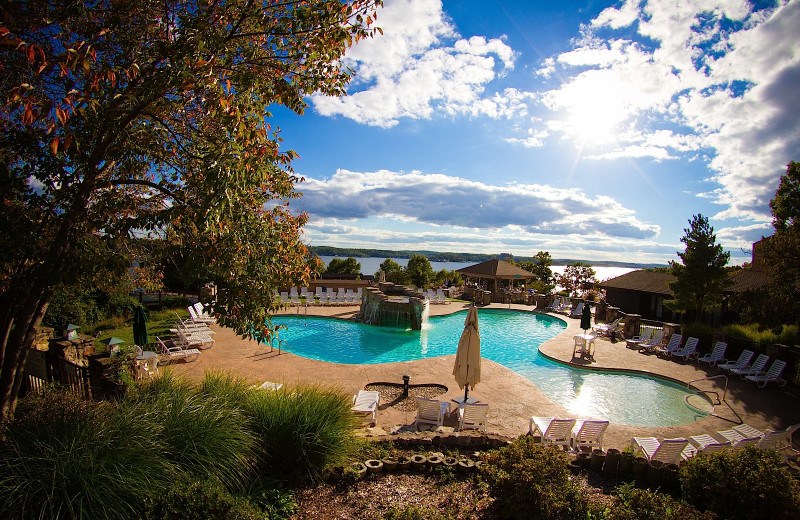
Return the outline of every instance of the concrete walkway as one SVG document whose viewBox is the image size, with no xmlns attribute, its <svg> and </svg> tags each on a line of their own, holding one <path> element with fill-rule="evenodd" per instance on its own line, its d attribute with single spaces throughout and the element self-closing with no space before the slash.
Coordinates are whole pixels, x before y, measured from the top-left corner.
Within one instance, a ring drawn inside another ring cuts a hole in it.
<svg viewBox="0 0 800 520">
<path fill-rule="evenodd" d="M 270 349 L 251 340 L 244 340 L 228 329 L 215 326 L 215 347 L 204 351 L 197 362 L 172 364 L 172 370 L 198 381 L 208 369 L 232 372 L 255 382 L 269 381 L 282 382 L 288 386 L 317 385 L 352 394 L 372 382 L 401 382 L 404 374 L 410 375 L 412 384 L 435 383 L 447 385 L 449 391 L 439 399 L 449 399 L 462 395 L 452 376 L 454 355 L 405 362 L 369 365 L 349 365 L 316 361 Z M 791 385 L 781 388 L 771 385 L 763 391 L 736 378 L 728 380 L 726 402 L 716 408 L 717 417 L 710 416 L 688 425 L 658 428 L 648 428 L 611 424 L 607 431 L 605 447 L 625 448 L 632 436 L 681 437 L 727 429 L 741 421 L 760 429 L 778 429 L 800 422 L 800 391 Z M 482 381 L 469 395 L 490 404 L 488 432 L 510 437 L 527 433 L 529 416 L 577 417 L 549 399 L 531 382 L 507 368 L 485 359 L 482 365 Z M 719 371 L 639 353 L 626 347 L 624 342 L 612 343 L 603 337 L 597 340 L 593 360 L 573 358 L 573 337 L 580 333 L 579 320 L 557 316 L 568 325 L 565 331 L 540 346 L 540 353 L 560 362 L 590 368 L 641 372 L 668 378 L 683 383 L 716 375 Z M 400 411 L 384 403 L 379 407 L 377 432 L 388 432 L 414 423 L 416 412 Z M 338 307 L 308 306 L 308 314 L 351 320 L 359 310 L 358 304 Z M 449 302 L 430 306 L 431 315 L 442 315 L 466 309 L 468 304 Z M 482 308 L 513 309 L 532 312 L 529 306 L 493 304 Z M 722 387 L 710 381 L 704 389 L 714 387 L 722 394 Z M 447 428 L 455 425 L 455 417 L 449 417 L 444 424 Z M 291 308 L 285 314 L 297 314 L 297 308 Z M 700 345 L 700 350 L 709 350 L 709 345 Z M 454 337 L 454 350 L 458 340 Z"/>
</svg>

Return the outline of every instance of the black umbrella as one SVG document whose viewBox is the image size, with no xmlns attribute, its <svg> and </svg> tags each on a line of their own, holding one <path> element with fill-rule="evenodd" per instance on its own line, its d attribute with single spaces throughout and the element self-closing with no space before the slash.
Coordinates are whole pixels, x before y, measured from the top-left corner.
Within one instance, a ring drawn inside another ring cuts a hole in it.
<svg viewBox="0 0 800 520">
<path fill-rule="evenodd" d="M 585 303 L 583 308 L 581 317 L 580 328 L 584 330 L 584 332 L 590 328 L 591 328 L 591 311 L 589 303 Z"/>
<path fill-rule="evenodd" d="M 133 321 L 133 330 L 134 344 L 142 347 L 148 344 L 149 340 L 147 325 L 148 318 L 147 317 L 143 305 L 136 308 Z"/>
</svg>

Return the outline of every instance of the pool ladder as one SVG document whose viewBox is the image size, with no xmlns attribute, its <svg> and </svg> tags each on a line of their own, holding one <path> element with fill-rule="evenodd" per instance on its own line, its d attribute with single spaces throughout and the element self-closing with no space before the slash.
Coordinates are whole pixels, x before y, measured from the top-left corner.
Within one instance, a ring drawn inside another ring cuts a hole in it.
<svg viewBox="0 0 800 520">
<path fill-rule="evenodd" d="M 696 379 L 687 383 L 687 391 L 693 391 L 697 394 L 703 394 L 712 405 L 711 415 L 716 417 L 725 418 L 716 414 L 716 407 L 724 403 L 739 420 L 740 425 L 742 422 L 738 414 L 725 399 L 727 394 L 728 382 L 728 377 L 724 374 Z M 722 396 L 715 390 L 705 390 L 701 389 L 694 384 L 698 382 L 715 380 L 717 379 L 724 379 L 724 386 Z M 697 407 L 689 403 L 689 399 L 693 393 L 684 397 L 685 404 L 691 408 L 699 410 Z"/>
<path fill-rule="evenodd" d="M 281 339 L 277 338 L 273 338 L 271 344 L 270 342 L 271 352 L 274 351 L 276 342 L 277 342 L 277 347 L 279 351 L 279 356 L 284 350 L 294 354 L 290 346 L 286 340 Z"/>
</svg>

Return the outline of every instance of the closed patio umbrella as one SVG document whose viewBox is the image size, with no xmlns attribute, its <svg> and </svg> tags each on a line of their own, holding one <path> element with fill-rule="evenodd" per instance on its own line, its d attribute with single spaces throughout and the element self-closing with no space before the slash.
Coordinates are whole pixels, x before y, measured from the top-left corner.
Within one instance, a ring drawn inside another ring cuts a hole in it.
<svg viewBox="0 0 800 520">
<path fill-rule="evenodd" d="M 465 388 L 465 393 L 464 398 L 466 403 L 469 388 L 474 388 L 480 381 L 481 356 L 480 349 L 480 339 L 477 310 L 474 306 L 469 309 L 465 322 L 465 327 L 460 339 L 457 350 L 453 373 L 456 381 L 460 388 Z"/>
<path fill-rule="evenodd" d="M 140 306 L 136 308 L 133 321 L 133 336 L 135 345 L 144 346 L 148 344 L 149 340 L 147 324 L 148 319 L 143 306 Z"/>
<path fill-rule="evenodd" d="M 591 312 L 590 305 L 587 303 L 583 306 L 580 324 L 580 328 L 584 330 L 584 334 L 591 326 Z"/>
</svg>

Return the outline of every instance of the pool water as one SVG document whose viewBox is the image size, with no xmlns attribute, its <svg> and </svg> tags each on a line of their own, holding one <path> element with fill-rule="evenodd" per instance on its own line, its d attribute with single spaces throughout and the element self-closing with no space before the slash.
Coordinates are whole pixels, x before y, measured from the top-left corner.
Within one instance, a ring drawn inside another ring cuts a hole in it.
<svg viewBox="0 0 800 520">
<path fill-rule="evenodd" d="M 684 399 L 687 393 L 684 387 L 653 377 L 603 372 L 570 367 L 552 361 L 539 354 L 538 346 L 560 333 L 567 327 L 562 321 L 549 316 L 526 312 L 484 309 L 479 311 L 479 323 L 481 338 L 481 355 L 514 371 L 531 381 L 550 399 L 577 415 L 609 420 L 614 423 L 649 427 L 682 425 L 698 420 L 706 415 L 686 405 Z M 368 364 L 398 362 L 454 354 L 464 326 L 466 310 L 451 315 L 431 317 L 421 331 L 375 326 L 328 318 L 280 316 L 273 318 L 273 324 L 288 327 L 279 332 L 280 338 L 286 341 L 294 354 L 323 361 L 350 364 Z"/>
</svg>

